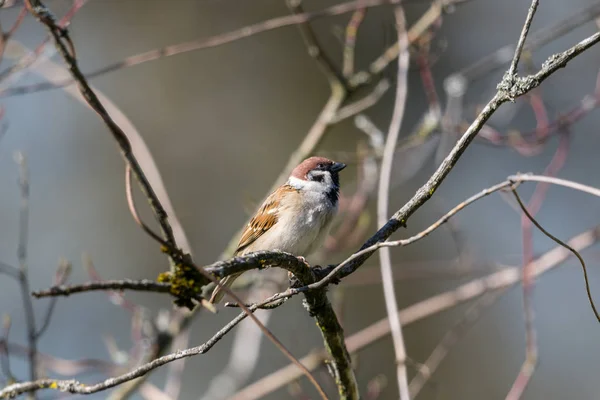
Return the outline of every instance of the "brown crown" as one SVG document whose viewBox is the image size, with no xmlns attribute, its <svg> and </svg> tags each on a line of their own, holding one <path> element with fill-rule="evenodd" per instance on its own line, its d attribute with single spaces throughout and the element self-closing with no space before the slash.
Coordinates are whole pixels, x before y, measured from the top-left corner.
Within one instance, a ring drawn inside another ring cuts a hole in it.
<svg viewBox="0 0 600 400">
<path fill-rule="evenodd" d="M 330 165 L 334 163 L 332 160 L 322 157 L 310 157 L 301 163 L 292 171 L 291 176 L 300 179 L 306 179 L 307 173 L 316 168 L 319 163 L 324 163 L 322 164 Z"/>
</svg>

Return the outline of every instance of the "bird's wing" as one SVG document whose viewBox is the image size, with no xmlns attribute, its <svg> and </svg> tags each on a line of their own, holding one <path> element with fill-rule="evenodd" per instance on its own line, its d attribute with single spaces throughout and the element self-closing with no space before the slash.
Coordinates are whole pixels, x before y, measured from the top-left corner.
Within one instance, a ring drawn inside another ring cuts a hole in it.
<svg viewBox="0 0 600 400">
<path fill-rule="evenodd" d="M 269 195 L 255 215 L 250 219 L 239 241 L 235 254 L 239 254 L 241 252 L 253 243 L 266 232 L 276 224 L 279 218 L 278 210 L 280 210 L 282 200 L 287 193 L 296 191 L 298 190 L 289 185 L 285 185 L 280 187 L 275 191 Z"/>
</svg>

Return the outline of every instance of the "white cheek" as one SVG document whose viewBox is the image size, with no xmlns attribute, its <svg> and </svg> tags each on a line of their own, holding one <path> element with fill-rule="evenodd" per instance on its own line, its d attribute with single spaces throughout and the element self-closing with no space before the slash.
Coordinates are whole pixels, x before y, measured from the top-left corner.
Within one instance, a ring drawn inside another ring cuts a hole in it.
<svg viewBox="0 0 600 400">
<path fill-rule="evenodd" d="M 308 191 L 321 192 L 327 192 L 333 185 L 333 181 L 330 173 L 326 172 L 322 174 L 323 180 L 322 182 L 302 180 L 294 177 L 289 178 L 288 182 L 292 187 Z"/>
</svg>

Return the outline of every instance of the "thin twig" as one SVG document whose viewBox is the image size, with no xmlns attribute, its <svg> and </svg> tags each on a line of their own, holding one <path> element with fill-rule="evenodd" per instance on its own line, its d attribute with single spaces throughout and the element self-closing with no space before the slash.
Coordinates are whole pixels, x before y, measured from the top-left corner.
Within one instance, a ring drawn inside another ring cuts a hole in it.
<svg viewBox="0 0 600 400">
<path fill-rule="evenodd" d="M 47 308 L 43 321 L 40 327 L 36 333 L 36 339 L 40 340 L 38 339 L 43 335 L 50 325 L 50 324 L 58 299 L 57 297 L 53 297 L 50 301 Z M 72 268 L 71 264 L 65 260 L 61 260 L 56 272 L 55 277 L 55 286 L 61 285 L 65 283 L 69 276 Z"/>
<path fill-rule="evenodd" d="M 342 72 L 345 78 L 349 78 L 354 73 L 355 51 L 356 41 L 358 30 L 366 14 L 367 8 L 358 8 L 353 14 L 346 27 L 343 56 L 343 65 Z"/>
<path fill-rule="evenodd" d="M 528 11 L 528 13 L 515 49 L 514 55 L 508 70 L 507 73 L 511 76 L 515 76 L 517 73 L 517 69 L 518 65 L 529 30 L 539 3 L 539 0 L 533 0 Z"/>
<path fill-rule="evenodd" d="M 562 186 L 587 193 L 595 196 L 600 197 L 600 189 L 572 181 L 559 178 L 539 175 L 531 174 L 517 174 L 517 175 L 508 176 L 508 180 L 515 182 L 526 182 L 528 181 L 549 183 L 555 185 Z"/>
<path fill-rule="evenodd" d="M 591 307 L 599 323 L 600 321 L 600 314 L 597 309 L 592 296 L 585 262 L 579 252 L 569 245 L 551 234 L 541 226 L 537 220 L 532 216 L 524 205 L 517 192 L 516 189 L 511 190 L 523 212 L 539 230 L 552 240 L 558 244 L 564 247 L 570 251 L 576 256 L 580 263 L 583 271 L 587 296 Z"/>
<path fill-rule="evenodd" d="M 400 48 L 404 49 L 398 58 L 398 65 L 396 95 L 393 114 L 388 133 L 384 150 L 381 168 L 379 183 L 377 209 L 377 221 L 379 226 L 384 225 L 388 219 L 390 181 L 396 145 L 400 132 L 406 103 L 408 80 L 409 54 L 405 15 L 402 7 L 398 5 L 395 9 L 395 15 L 398 34 L 398 41 Z M 392 331 L 392 336 L 395 354 L 395 359 L 397 370 L 397 379 L 401 400 L 410 400 L 410 394 L 408 388 L 408 383 L 406 363 L 406 350 L 400 322 L 397 317 L 398 311 L 397 301 L 395 292 L 391 258 L 389 248 L 384 248 L 380 253 L 380 265 L 386 309 Z"/>
</svg>

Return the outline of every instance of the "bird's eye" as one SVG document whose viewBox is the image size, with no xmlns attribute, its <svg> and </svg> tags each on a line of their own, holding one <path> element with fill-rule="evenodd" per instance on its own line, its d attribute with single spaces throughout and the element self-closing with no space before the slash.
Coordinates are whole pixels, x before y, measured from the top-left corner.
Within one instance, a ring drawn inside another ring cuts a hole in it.
<svg viewBox="0 0 600 400">
<path fill-rule="evenodd" d="M 318 169 L 322 169 L 326 166 L 322 163 L 319 163 L 317 166 Z"/>
</svg>

